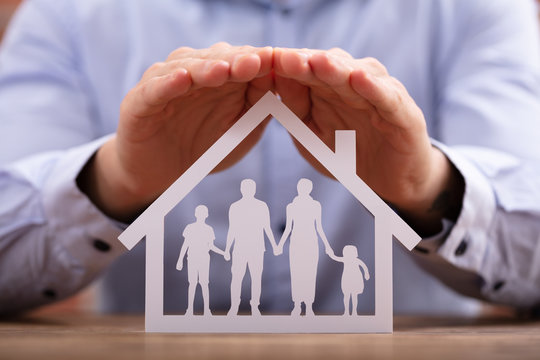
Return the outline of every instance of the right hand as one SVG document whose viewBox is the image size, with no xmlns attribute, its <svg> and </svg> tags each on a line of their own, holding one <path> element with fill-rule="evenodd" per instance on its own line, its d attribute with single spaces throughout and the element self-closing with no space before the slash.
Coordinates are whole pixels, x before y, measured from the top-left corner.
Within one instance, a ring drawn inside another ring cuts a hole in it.
<svg viewBox="0 0 540 360">
<path fill-rule="evenodd" d="M 108 215 L 118 220 L 129 221 L 153 201 L 197 159 L 271 87 L 272 48 L 234 47 L 224 43 L 219 43 L 207 49 L 197 50 L 189 48 L 180 48 L 171 53 L 166 61 L 152 65 L 144 74 L 141 80 L 126 96 L 121 105 L 119 123 L 116 136 L 102 146 L 93 160 L 83 171 L 82 189 L 98 207 Z M 225 169 L 239 160 L 256 144 L 265 128 L 259 127 L 244 140 L 215 170 Z"/>
<path fill-rule="evenodd" d="M 335 254 L 332 248 L 328 246 L 325 249 L 326 254 L 330 257 L 332 258 L 335 257 Z"/>
<path fill-rule="evenodd" d="M 224 258 L 226 261 L 230 261 L 231 257 L 230 253 L 229 252 L 225 252 L 224 254 Z"/>
<path fill-rule="evenodd" d="M 180 271 L 183 269 L 183 262 L 178 262 L 176 268 L 179 272 Z"/>
</svg>

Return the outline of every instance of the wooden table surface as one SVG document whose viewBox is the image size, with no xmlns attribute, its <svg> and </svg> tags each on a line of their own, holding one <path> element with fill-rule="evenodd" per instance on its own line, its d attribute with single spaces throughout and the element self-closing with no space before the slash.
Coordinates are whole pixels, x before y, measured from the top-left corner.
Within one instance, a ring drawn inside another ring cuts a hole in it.
<svg viewBox="0 0 540 360">
<path fill-rule="evenodd" d="M 130 359 L 317 359 L 338 359 L 342 358 L 361 359 L 491 359 L 540 359 L 540 321 L 517 320 L 509 317 L 474 319 L 414 317 L 395 317 L 394 322 L 395 330 L 393 334 L 319 334 L 315 335 L 279 334 L 229 334 L 225 335 L 167 334 L 144 334 L 143 316 L 119 316 L 65 313 L 31 315 L 20 319 L 0 320 L 0 359 Z"/>
</svg>

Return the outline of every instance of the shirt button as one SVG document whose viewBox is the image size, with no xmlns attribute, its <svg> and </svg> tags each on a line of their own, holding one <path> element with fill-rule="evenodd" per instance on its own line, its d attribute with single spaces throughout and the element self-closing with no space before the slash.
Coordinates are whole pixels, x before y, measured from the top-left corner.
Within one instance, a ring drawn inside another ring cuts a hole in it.
<svg viewBox="0 0 540 360">
<path fill-rule="evenodd" d="M 109 244 L 99 239 L 95 239 L 93 242 L 93 244 L 94 248 L 101 252 L 106 252 L 110 251 L 111 247 Z"/>
<path fill-rule="evenodd" d="M 55 290 L 47 288 L 49 289 L 43 289 L 42 294 L 43 296 L 49 299 L 55 299 L 57 295 Z"/>
<path fill-rule="evenodd" d="M 497 281 L 493 286 L 493 290 L 496 291 L 500 290 L 505 284 L 505 282 L 503 281 Z"/>
<path fill-rule="evenodd" d="M 461 256 L 466 252 L 468 245 L 466 239 L 462 240 L 458 247 L 456 248 L 455 253 L 456 256 Z"/>
</svg>

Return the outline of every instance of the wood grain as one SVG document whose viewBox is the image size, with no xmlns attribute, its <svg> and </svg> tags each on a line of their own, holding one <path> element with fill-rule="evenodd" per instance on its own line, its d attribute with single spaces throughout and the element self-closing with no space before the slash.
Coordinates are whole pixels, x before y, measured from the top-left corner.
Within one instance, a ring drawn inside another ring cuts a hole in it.
<svg viewBox="0 0 540 360">
<path fill-rule="evenodd" d="M 229 334 L 225 335 L 155 334 L 144 333 L 144 318 L 140 316 L 121 316 L 63 313 L 27 316 L 23 318 L 0 321 L 0 359 L 87 359 L 108 358 L 133 360 L 150 358 L 165 359 L 342 359 L 540 359 L 540 321 L 526 321 L 506 317 L 477 319 L 410 317 L 396 317 L 394 334 L 379 334 L 359 335 L 353 334 L 311 335 L 281 334 L 245 335 Z"/>
</svg>

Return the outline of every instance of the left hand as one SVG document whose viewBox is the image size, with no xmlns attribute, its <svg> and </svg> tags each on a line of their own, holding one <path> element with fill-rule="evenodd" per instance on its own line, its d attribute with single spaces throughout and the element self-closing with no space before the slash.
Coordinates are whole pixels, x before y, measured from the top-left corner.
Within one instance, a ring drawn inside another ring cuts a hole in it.
<svg viewBox="0 0 540 360">
<path fill-rule="evenodd" d="M 456 182 L 456 176 L 460 176 L 443 154 L 431 145 L 423 113 L 400 82 L 389 75 L 384 66 L 373 58 L 356 59 L 341 49 L 328 50 L 288 49 L 276 48 L 274 54 L 275 86 L 284 103 L 314 131 L 330 148 L 334 148 L 335 130 L 350 129 L 356 130 L 357 164 L 357 174 L 381 197 L 395 206 L 413 223 L 425 228 L 420 231 L 438 231 L 441 215 L 429 211 L 442 191 Z M 309 162 L 323 173 L 328 173 L 302 146 L 296 143 L 300 152 Z"/>
</svg>

